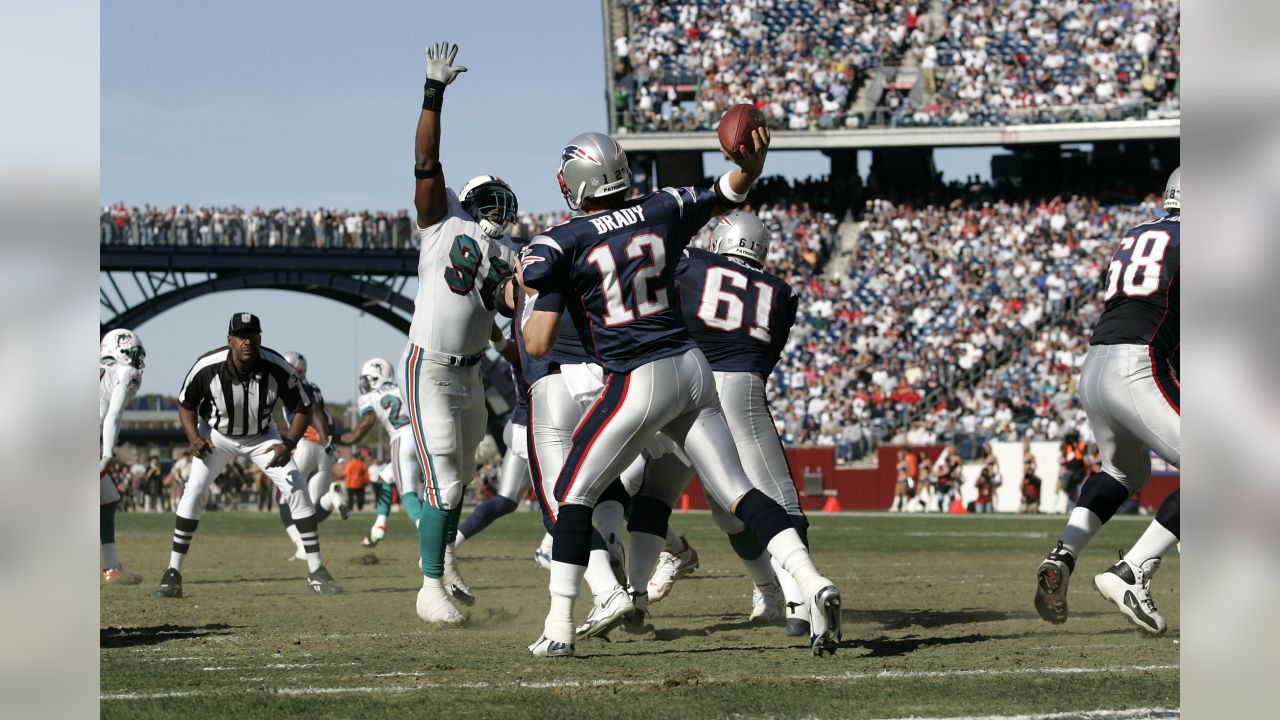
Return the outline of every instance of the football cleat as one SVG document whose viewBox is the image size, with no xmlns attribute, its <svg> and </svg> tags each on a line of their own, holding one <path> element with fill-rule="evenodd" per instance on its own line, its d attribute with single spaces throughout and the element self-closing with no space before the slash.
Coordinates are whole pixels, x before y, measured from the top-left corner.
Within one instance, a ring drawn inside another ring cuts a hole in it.
<svg viewBox="0 0 1280 720">
<path fill-rule="evenodd" d="M 125 570 L 122 566 L 112 568 L 104 568 L 102 571 L 102 584 L 135 585 L 139 584 L 143 581 L 142 575 Z"/>
<path fill-rule="evenodd" d="M 647 608 L 649 602 L 647 592 L 630 592 L 629 594 L 634 610 L 624 621 L 623 626 L 626 632 L 634 634 L 645 634 L 653 631 L 653 626 L 648 621 L 649 614 Z"/>
<path fill-rule="evenodd" d="M 835 655 L 838 644 L 842 638 L 841 621 L 841 598 L 838 589 L 833 585 L 826 585 L 813 597 L 811 615 L 811 649 L 814 656 L 821 657 L 825 654 Z"/>
<path fill-rule="evenodd" d="M 179 598 L 183 597 L 182 577 L 179 571 L 173 568 L 167 568 L 163 575 L 158 588 L 152 593 L 152 597 Z"/>
<path fill-rule="evenodd" d="M 1075 565 L 1075 558 L 1059 541 L 1057 545 L 1047 556 L 1040 566 L 1037 575 L 1037 588 L 1034 601 L 1035 609 L 1044 620 L 1054 624 L 1064 624 L 1068 617 L 1067 594 L 1070 577 Z"/>
<path fill-rule="evenodd" d="M 630 595 L 624 587 L 619 586 L 601 603 L 594 606 L 588 616 L 585 623 L 577 628 L 575 632 L 577 637 L 607 637 L 608 633 L 629 618 L 636 610 Z"/>
<path fill-rule="evenodd" d="M 385 536 L 387 529 L 385 525 L 374 525 L 367 536 L 361 540 L 361 546 L 370 548 L 376 547 Z"/>
<path fill-rule="evenodd" d="M 809 617 L 809 609 L 806 603 L 787 603 L 786 610 L 787 617 L 785 627 L 785 634 L 789 637 L 804 637 L 810 635 L 811 624 Z"/>
<path fill-rule="evenodd" d="M 663 599 L 670 593 L 675 581 L 692 573 L 699 567 L 699 558 L 697 552 L 687 541 L 684 535 L 680 535 L 680 539 L 684 546 L 683 550 L 676 554 L 663 551 L 660 556 L 658 564 L 652 577 L 647 584 L 648 600 L 652 602 L 657 602 Z"/>
<path fill-rule="evenodd" d="M 527 647 L 531 655 L 535 657 L 570 657 L 574 656 L 576 646 L 572 643 L 565 643 L 551 640 L 542 634 L 533 644 Z"/>
<path fill-rule="evenodd" d="M 464 619 L 461 613 L 452 605 L 447 596 L 444 588 L 439 579 L 425 578 L 423 587 L 419 590 L 416 601 L 416 612 L 421 619 L 427 622 L 446 625 L 454 625 L 462 623 Z"/>
<path fill-rule="evenodd" d="M 347 520 L 351 513 L 351 507 L 347 502 L 346 497 L 341 484 L 335 482 L 331 486 L 328 494 L 332 505 L 338 510 L 341 520 Z"/>
<path fill-rule="evenodd" d="M 314 571 L 308 574 L 307 583 L 309 590 L 319 594 L 340 594 L 342 590 L 335 580 L 323 565 Z"/>
<path fill-rule="evenodd" d="M 546 552 L 540 547 L 535 550 L 532 557 L 534 564 L 543 569 L 549 571 L 551 567 L 551 559 L 550 554 Z"/>
<path fill-rule="evenodd" d="M 762 585 L 753 585 L 752 610 L 749 621 L 775 621 L 784 617 L 785 598 L 780 586 L 777 582 Z"/>
<path fill-rule="evenodd" d="M 1094 586 L 1103 597 L 1117 605 L 1122 613 L 1141 629 L 1155 635 L 1163 634 L 1167 628 L 1166 621 L 1156 608 L 1150 592 L 1151 577 L 1159 570 L 1161 558 L 1152 558 L 1137 566 L 1122 557 L 1109 570 L 1094 577 Z"/>
</svg>

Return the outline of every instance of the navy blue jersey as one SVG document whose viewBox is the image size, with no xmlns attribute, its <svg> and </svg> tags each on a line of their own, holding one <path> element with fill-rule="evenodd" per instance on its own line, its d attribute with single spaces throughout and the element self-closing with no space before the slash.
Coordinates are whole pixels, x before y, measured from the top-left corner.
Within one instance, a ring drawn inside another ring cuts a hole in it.
<svg viewBox="0 0 1280 720">
<path fill-rule="evenodd" d="M 516 304 L 512 329 L 520 355 L 520 367 L 523 383 L 517 385 L 526 399 L 526 413 L 528 392 L 531 386 L 561 365 L 591 363 L 596 361 L 584 348 L 579 335 L 568 314 L 562 317 L 559 333 L 555 344 L 550 352 L 543 358 L 534 358 L 527 353 L 521 326 L 527 307 L 528 296 L 517 287 L 515 294 Z"/>
<path fill-rule="evenodd" d="M 696 343 L 702 349 L 714 371 L 757 373 L 763 377 L 772 372 L 787 341 L 798 307 L 798 297 L 787 283 L 739 260 L 695 248 L 688 248 L 678 265 L 677 277 L 685 320 Z"/>
<path fill-rule="evenodd" d="M 510 419 L 513 424 L 528 426 L 529 391 L 530 387 L 524 377 L 521 363 L 511 363 L 511 375 L 515 391 L 515 400 Z"/>
<path fill-rule="evenodd" d="M 567 310 L 582 334 L 584 343 L 603 367 L 612 372 L 626 372 L 655 360 L 678 355 L 696 347 L 684 320 L 675 283 L 676 264 L 691 238 L 711 217 L 717 206 L 717 197 L 710 189 L 666 188 L 626 202 L 623 207 L 580 216 L 548 230 L 531 241 L 522 258 L 524 282 L 541 294 L 536 304 L 539 310 Z"/>
<path fill-rule="evenodd" d="M 1112 258 L 1108 271 L 1104 310 L 1092 334 L 1091 345 L 1129 344 L 1149 345 L 1153 362 L 1164 361 L 1176 366 L 1180 340 L 1179 325 L 1180 215 L 1174 215 L 1136 226 L 1126 232 Z"/>
</svg>

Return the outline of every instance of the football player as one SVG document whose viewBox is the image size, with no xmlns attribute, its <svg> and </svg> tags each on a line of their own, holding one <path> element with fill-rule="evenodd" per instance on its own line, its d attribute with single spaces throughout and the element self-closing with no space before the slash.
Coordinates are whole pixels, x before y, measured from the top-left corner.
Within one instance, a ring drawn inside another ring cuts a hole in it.
<svg viewBox="0 0 1280 720">
<path fill-rule="evenodd" d="M 490 339 L 498 339 L 493 319 L 493 296 L 498 285 L 510 274 L 514 253 L 485 230 L 487 222 L 515 219 L 516 197 L 504 183 L 488 183 L 492 206 L 477 222 L 446 185 L 440 161 L 441 112 L 445 90 L 467 68 L 454 65 L 458 47 L 442 42 L 427 48 L 424 97 L 415 136 L 415 193 L 416 225 L 421 248 L 418 267 L 419 283 L 409 338 L 400 364 L 409 423 L 424 473 L 424 503 L 418 522 L 424 580 L 415 607 L 423 621 L 454 625 L 464 619 L 450 600 L 452 582 L 446 585 L 446 565 L 451 566 L 464 489 L 475 473 L 475 451 L 485 435 L 487 416 L 479 364 Z M 455 567 L 450 579 L 460 580 Z"/>
<path fill-rule="evenodd" d="M 1150 475 L 1150 455 L 1152 451 L 1175 468 L 1180 464 L 1179 349 L 1180 168 L 1167 181 L 1163 204 L 1167 216 L 1132 227 L 1123 236 L 1109 264 L 1103 311 L 1093 331 L 1079 382 L 1081 400 L 1102 458 L 1102 468 L 1086 479 L 1060 539 L 1039 567 L 1034 606 L 1043 619 L 1058 625 L 1068 619 L 1067 590 L 1079 554 L 1120 506 L 1144 486 Z M 1179 493 L 1175 492 L 1160 507 L 1154 522 L 1129 552 L 1107 571 L 1094 577 L 1095 588 L 1143 631 L 1158 635 L 1166 631 L 1166 622 L 1156 608 L 1150 590 L 1150 581 L 1160 566 L 1161 558 L 1177 544 L 1180 532 Z"/>
<path fill-rule="evenodd" d="M 302 383 L 315 401 L 310 410 L 311 421 L 294 453 L 294 461 L 303 477 L 308 479 L 308 491 L 314 505 L 317 523 L 325 520 L 334 510 L 338 510 L 341 518 L 345 520 L 349 517 L 350 508 L 338 484 L 332 482 L 332 470 L 334 463 L 334 453 L 330 446 L 333 421 L 318 385 L 307 379 L 307 360 L 299 352 L 284 352 L 284 358 L 295 370 Z M 306 553 L 300 532 L 293 521 L 287 502 L 280 502 L 283 496 L 277 493 L 279 513 L 286 532 L 295 545 L 295 560 L 306 560 Z M 290 419 L 286 414 L 285 425 L 289 425 Z"/>
<path fill-rule="evenodd" d="M 740 463 L 715 390 L 715 380 L 705 356 L 692 339 L 681 312 L 674 278 L 675 264 L 691 238 L 712 216 L 743 205 L 751 185 L 761 174 L 770 137 L 766 127 L 752 132 L 751 147 L 742 144 L 731 157 L 739 167 L 720 178 L 711 189 L 669 188 L 629 200 L 631 174 L 624 151 L 612 137 L 594 132 L 575 136 L 562 148 L 559 182 L 567 203 L 580 214 L 534 238 L 522 255 L 518 271 L 535 307 L 521 325 L 527 351 L 532 357 L 544 357 L 554 346 L 566 311 L 581 335 L 587 336 L 606 374 L 603 392 L 579 423 L 553 491 L 560 508 L 555 526 L 550 588 L 551 606 L 542 635 L 530 649 L 535 657 L 568 656 L 574 653 L 573 605 L 586 567 L 591 543 L 592 509 L 605 489 L 661 431 L 678 444 L 690 458 L 709 494 L 756 533 L 759 541 L 797 581 L 812 606 L 810 647 L 816 656 L 834 652 L 840 637 L 840 591 L 814 567 L 804 544 L 782 507 L 751 485 Z M 658 545 L 639 544 L 633 530 L 630 554 L 643 553 L 651 569 L 665 543 L 667 518 L 654 503 L 650 528 Z"/>
<path fill-rule="evenodd" d="M 108 471 L 114 456 L 114 451 L 120 428 L 120 417 L 125 404 L 135 397 L 141 383 L 145 357 L 145 350 L 139 337 L 130 330 L 121 328 L 110 331 L 102 338 L 100 357 L 100 538 L 103 556 L 102 577 L 103 583 L 134 585 L 141 583 L 141 575 L 125 570 L 119 560 L 115 543 L 115 513 L 121 497 Z"/>
</svg>

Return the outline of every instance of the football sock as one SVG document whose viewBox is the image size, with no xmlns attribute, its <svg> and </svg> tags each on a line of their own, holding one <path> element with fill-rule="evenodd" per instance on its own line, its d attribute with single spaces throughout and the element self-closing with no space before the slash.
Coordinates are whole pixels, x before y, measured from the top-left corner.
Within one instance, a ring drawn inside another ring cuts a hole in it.
<svg viewBox="0 0 1280 720">
<path fill-rule="evenodd" d="M 286 533 L 292 542 L 299 546 L 303 544 L 300 531 L 297 528 L 295 524 L 290 524 L 285 527 Z"/>
<path fill-rule="evenodd" d="M 198 520 L 183 517 L 179 514 L 176 518 L 170 562 L 170 567 L 179 571 L 188 551 L 198 524 Z"/>
<path fill-rule="evenodd" d="M 448 520 L 449 511 L 429 506 L 423 506 L 420 514 L 418 531 L 423 573 L 428 578 L 441 578 L 443 574 L 444 551 L 446 527 Z"/>
<path fill-rule="evenodd" d="M 548 615 L 544 623 L 544 635 L 552 641 L 573 644 L 575 637 L 573 619 L 575 597 L 560 595 L 553 593 L 550 598 L 550 607 Z M 553 577 L 555 576 L 557 563 L 553 563 L 552 572 Z"/>
<path fill-rule="evenodd" d="M 309 572 L 316 572 L 323 564 L 320 553 L 317 527 L 318 521 L 315 515 L 303 518 L 297 518 L 294 523 L 299 533 L 306 556 Z"/>
<path fill-rule="evenodd" d="M 1098 532 L 1102 525 L 1101 519 L 1092 511 L 1085 507 L 1077 506 L 1069 516 L 1067 525 L 1060 538 L 1064 548 L 1074 556 L 1078 558 L 1080 552 Z"/>
<path fill-rule="evenodd" d="M 401 505 L 402 509 L 405 513 L 416 525 L 420 516 L 423 505 L 416 492 L 412 493 L 404 493 L 401 497 Z M 386 527 L 387 517 L 383 515 L 379 515 L 376 524 Z"/>
<path fill-rule="evenodd" d="M 602 500 L 596 506 L 593 513 L 593 522 L 603 537 L 610 539 L 614 542 L 620 542 L 622 538 L 622 533 L 624 518 L 624 506 L 615 500 Z"/>
<path fill-rule="evenodd" d="M 768 544 L 768 550 L 772 556 L 776 558 L 783 569 L 793 577 L 806 598 L 812 597 L 825 586 L 832 585 L 831 581 L 819 574 L 802 542 L 798 533 L 789 527 L 776 535 Z"/>
<path fill-rule="evenodd" d="M 615 589 L 619 586 L 611 567 L 607 550 L 600 548 L 591 550 L 584 577 L 595 601 L 603 601 Z"/>
<path fill-rule="evenodd" d="M 629 584 L 637 591 L 644 591 L 656 567 L 658 558 L 666 543 L 665 537 L 642 532 L 631 532 L 630 537 L 630 546 L 627 559 L 628 563 L 627 573 Z"/>
<path fill-rule="evenodd" d="M 375 492 L 376 506 L 376 511 L 384 526 L 387 517 L 390 513 L 394 493 L 394 489 L 391 483 L 377 483 Z"/>
<path fill-rule="evenodd" d="M 789 514 L 788 517 L 792 525 L 797 531 L 800 536 L 802 541 L 808 549 L 809 543 L 807 532 L 809 527 L 807 517 L 802 514 Z"/>
<path fill-rule="evenodd" d="M 804 605 L 806 600 L 799 586 L 789 573 L 787 573 L 778 562 L 770 557 L 770 562 L 788 605 L 793 606 L 798 603 Z"/>
<path fill-rule="evenodd" d="M 684 551 L 688 546 L 672 526 L 669 523 L 666 535 L 666 551 L 674 555 Z"/>
<path fill-rule="evenodd" d="M 459 531 L 462 536 L 472 537 L 482 531 L 499 518 L 514 511 L 517 507 L 517 502 L 500 495 L 496 495 L 479 504 L 461 526 Z M 460 544 L 463 538 L 459 537 L 455 544 Z"/>
<path fill-rule="evenodd" d="M 1180 533 L 1179 490 L 1170 495 L 1162 504 L 1155 518 L 1126 555 L 1124 559 L 1137 566 L 1152 558 L 1161 558 L 1177 545 Z"/>
<path fill-rule="evenodd" d="M 463 509 L 461 501 L 457 507 L 453 508 L 448 511 L 448 517 L 445 529 L 445 541 L 447 545 L 451 545 L 455 539 L 458 531 L 459 523 Z"/>
</svg>

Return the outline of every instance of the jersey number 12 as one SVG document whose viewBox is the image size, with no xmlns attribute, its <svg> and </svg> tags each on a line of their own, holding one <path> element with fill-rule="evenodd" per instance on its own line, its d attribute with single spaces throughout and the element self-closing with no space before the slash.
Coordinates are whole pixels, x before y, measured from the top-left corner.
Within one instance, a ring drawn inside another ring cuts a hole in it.
<svg viewBox="0 0 1280 720">
<path fill-rule="evenodd" d="M 627 260 L 638 260 L 648 256 L 651 260 L 638 268 L 633 275 L 631 284 L 632 296 L 636 300 L 634 311 L 627 306 L 623 293 L 617 262 L 609 245 L 603 244 L 597 247 L 586 256 L 586 261 L 596 266 L 601 276 L 602 293 L 606 311 L 602 319 L 607 328 L 627 324 L 639 317 L 646 317 L 669 308 L 668 289 L 660 288 L 655 291 L 650 287 L 650 281 L 659 279 L 666 266 L 665 247 L 662 236 L 652 233 L 642 233 L 630 238 L 624 248 Z"/>
</svg>

